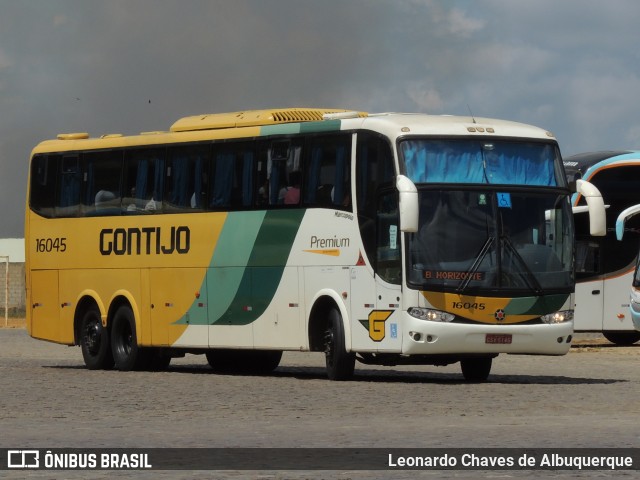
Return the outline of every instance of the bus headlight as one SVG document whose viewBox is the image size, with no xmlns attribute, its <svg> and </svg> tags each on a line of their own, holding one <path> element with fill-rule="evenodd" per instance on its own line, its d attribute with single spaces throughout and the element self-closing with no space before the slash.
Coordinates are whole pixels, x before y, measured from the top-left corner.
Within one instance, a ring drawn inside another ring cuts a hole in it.
<svg viewBox="0 0 640 480">
<path fill-rule="evenodd" d="M 454 320 L 455 316 L 453 314 L 437 310 L 424 308 L 412 307 L 408 309 L 409 315 L 422 320 L 426 320 L 440 322 L 450 322 Z"/>
<path fill-rule="evenodd" d="M 573 310 L 566 310 L 564 311 L 560 311 L 542 316 L 540 317 L 543 322 L 549 324 L 557 324 L 567 322 L 573 320 L 574 312 Z"/>
</svg>

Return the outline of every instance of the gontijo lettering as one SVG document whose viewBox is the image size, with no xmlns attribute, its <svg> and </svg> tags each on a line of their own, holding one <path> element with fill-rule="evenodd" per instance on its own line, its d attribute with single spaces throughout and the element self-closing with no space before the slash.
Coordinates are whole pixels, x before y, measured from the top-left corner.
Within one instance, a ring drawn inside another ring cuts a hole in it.
<svg viewBox="0 0 640 480">
<path fill-rule="evenodd" d="M 160 227 L 102 229 L 99 238 L 99 247 L 101 255 L 136 255 L 185 254 L 189 252 L 190 246 L 190 229 L 186 226 L 172 226 L 169 231 Z"/>
</svg>

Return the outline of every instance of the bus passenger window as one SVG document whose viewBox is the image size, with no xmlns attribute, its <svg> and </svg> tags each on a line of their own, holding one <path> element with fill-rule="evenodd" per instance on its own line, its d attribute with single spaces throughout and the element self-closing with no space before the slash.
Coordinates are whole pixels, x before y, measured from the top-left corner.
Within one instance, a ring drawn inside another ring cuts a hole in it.
<svg viewBox="0 0 640 480">
<path fill-rule="evenodd" d="M 84 173 L 83 208 L 85 215 L 121 215 L 121 182 L 123 150 L 113 150 L 111 151 L 85 153 L 83 157 L 84 165 Z"/>
<path fill-rule="evenodd" d="M 301 162 L 300 160 L 302 148 L 300 144 L 294 144 L 288 140 L 278 140 L 272 142 L 267 150 L 266 171 L 266 179 L 262 185 L 262 193 L 259 189 L 259 195 L 266 195 L 270 206 L 290 204 L 294 204 L 296 192 L 292 192 L 289 196 L 289 200 L 285 203 L 285 198 L 288 192 L 294 187 L 293 183 L 297 180 L 296 176 L 301 168 Z M 264 177 L 264 173 L 259 170 L 259 177 Z"/>
<path fill-rule="evenodd" d="M 53 212 L 55 201 L 55 191 L 56 183 L 57 161 L 60 156 L 54 155 L 39 155 L 34 157 L 31 166 L 31 178 L 30 199 L 29 204 L 31 209 L 38 214 L 49 218 L 53 216 Z"/>
<path fill-rule="evenodd" d="M 243 209 L 251 207 L 253 194 L 254 158 L 254 151 L 250 145 L 242 143 L 227 144 L 214 148 L 212 171 L 211 189 L 209 203 L 211 209 Z"/>
<path fill-rule="evenodd" d="M 170 212 L 192 212 L 204 210 L 208 179 L 207 172 L 211 156 L 209 146 L 198 145 L 194 147 L 184 147 L 172 148 L 168 150 L 167 160 L 165 169 L 166 173 L 164 180 L 164 194 L 163 209 Z"/>
<path fill-rule="evenodd" d="M 161 212 L 162 206 L 163 176 L 164 168 L 164 150 L 158 149 L 140 149 L 126 152 L 125 169 L 125 187 L 122 208 L 128 214 L 151 213 Z"/>
<path fill-rule="evenodd" d="M 577 240 L 576 244 L 575 256 L 576 274 L 595 274 L 600 273 L 600 244 L 594 240 Z"/>
<path fill-rule="evenodd" d="M 351 201 L 350 176 L 351 136 L 343 134 L 337 136 L 313 138 L 310 142 L 310 147 L 305 157 L 304 180 L 304 203 L 308 205 L 348 210 L 352 208 Z"/>
<path fill-rule="evenodd" d="M 61 167 L 59 187 L 56 206 L 56 216 L 69 217 L 77 216 L 79 212 L 81 181 L 82 175 L 80 171 L 79 158 L 76 154 L 72 156 L 62 156 L 61 161 Z"/>
</svg>

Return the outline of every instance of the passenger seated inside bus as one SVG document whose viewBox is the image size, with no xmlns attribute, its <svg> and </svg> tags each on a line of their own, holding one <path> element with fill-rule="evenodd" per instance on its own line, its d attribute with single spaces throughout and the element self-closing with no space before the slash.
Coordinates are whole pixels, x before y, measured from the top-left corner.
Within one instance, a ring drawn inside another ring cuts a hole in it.
<svg viewBox="0 0 640 480">
<path fill-rule="evenodd" d="M 96 193 L 95 200 L 95 204 L 96 210 L 107 208 L 113 206 L 114 201 L 117 197 L 113 192 L 105 190 L 100 190 Z"/>
</svg>

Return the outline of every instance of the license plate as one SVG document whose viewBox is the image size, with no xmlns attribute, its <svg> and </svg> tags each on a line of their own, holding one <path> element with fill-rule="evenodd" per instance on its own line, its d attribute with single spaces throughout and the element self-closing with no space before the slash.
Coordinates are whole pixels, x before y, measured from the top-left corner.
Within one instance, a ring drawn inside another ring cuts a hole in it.
<svg viewBox="0 0 640 480">
<path fill-rule="evenodd" d="M 486 344 L 512 344 L 512 334 L 486 334 L 485 341 Z"/>
</svg>

